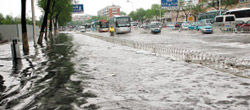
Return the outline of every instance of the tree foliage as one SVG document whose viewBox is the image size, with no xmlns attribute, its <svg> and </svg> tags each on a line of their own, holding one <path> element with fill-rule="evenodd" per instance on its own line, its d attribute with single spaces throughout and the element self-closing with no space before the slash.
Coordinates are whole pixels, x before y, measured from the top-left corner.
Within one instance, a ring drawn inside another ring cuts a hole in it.
<svg viewBox="0 0 250 110">
<path fill-rule="evenodd" d="M 126 12 L 121 11 L 120 14 L 121 15 L 127 15 Z"/>
<path fill-rule="evenodd" d="M 73 8 L 72 1 L 70 0 L 54 0 L 54 1 L 50 6 L 50 10 L 49 17 L 52 16 L 53 16 L 54 19 L 58 19 L 57 20 L 60 26 L 62 26 L 66 25 L 66 23 L 71 21 L 72 19 L 72 12 Z M 39 0 L 38 2 L 38 6 L 44 10 L 42 11 L 45 11 L 47 2 L 47 0 Z M 53 4 L 54 2 L 54 6 L 53 8 Z M 53 15 L 52 13 L 53 11 Z"/>
<path fill-rule="evenodd" d="M 158 4 L 153 4 L 151 7 L 151 9 L 144 10 L 143 8 L 138 9 L 135 11 L 130 12 L 129 15 L 133 20 L 137 21 L 140 20 L 138 21 L 143 21 L 147 19 L 153 19 L 155 16 L 156 20 L 159 16 L 160 18 L 160 15 L 163 16 L 165 11 L 166 10 L 160 8 L 162 7 Z M 161 9 L 161 11 L 159 10 Z M 161 14 L 159 13 L 161 12 Z"/>
<path fill-rule="evenodd" d="M 19 17 L 15 17 L 15 18 L 9 15 L 8 14 L 5 18 L 0 12 L 0 24 L 21 24 L 21 18 Z M 33 23 L 31 18 L 27 18 L 26 20 L 27 24 L 31 24 L 30 25 Z M 36 21 L 36 25 L 40 25 L 38 21 Z"/>
<path fill-rule="evenodd" d="M 237 0 L 221 0 L 221 6 L 225 8 L 222 10 L 225 10 L 229 7 L 227 6 L 231 6 L 237 4 Z M 212 7 L 218 10 L 219 10 L 219 0 L 213 0 L 210 2 L 207 0 L 202 1 L 205 3 L 208 3 L 210 8 L 211 7 Z"/>
</svg>

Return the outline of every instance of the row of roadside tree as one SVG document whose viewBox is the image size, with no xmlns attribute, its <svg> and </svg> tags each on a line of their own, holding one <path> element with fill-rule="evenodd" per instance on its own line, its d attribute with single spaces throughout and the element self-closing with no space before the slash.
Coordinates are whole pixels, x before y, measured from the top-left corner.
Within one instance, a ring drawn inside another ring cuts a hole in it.
<svg viewBox="0 0 250 110">
<path fill-rule="evenodd" d="M 153 4 L 150 9 L 144 10 L 146 9 L 141 8 L 136 10 L 129 13 L 129 15 L 134 21 L 138 21 L 142 22 L 145 20 L 150 20 L 154 19 L 156 20 L 160 18 L 161 17 L 159 16 L 164 17 L 164 13 L 170 12 L 170 11 L 175 13 L 176 15 L 175 21 L 177 21 L 178 17 L 180 17 L 179 15 L 181 12 L 185 14 L 187 21 L 187 17 L 190 15 L 194 16 L 196 19 L 200 13 L 203 13 L 207 11 L 208 9 L 219 10 L 219 0 L 201 0 L 199 4 L 194 5 L 191 3 L 192 4 L 187 4 L 185 0 L 180 0 L 179 7 L 175 10 L 170 10 L 162 8 L 161 7 L 159 4 Z M 234 5 L 238 4 L 237 0 L 221 0 L 221 8 L 222 10 L 226 10 Z M 161 8 L 161 12 L 160 10 Z M 173 19 L 172 21 L 174 21 Z"/>
<path fill-rule="evenodd" d="M 72 0 L 38 0 L 38 6 L 42 9 L 43 13 L 42 18 L 40 18 L 41 24 L 39 37 L 37 43 L 42 46 L 44 37 L 46 41 L 53 40 L 53 36 L 56 35 L 58 27 L 59 26 L 57 25 L 62 26 L 66 25 L 67 22 L 71 21 L 72 17 L 72 8 L 73 10 Z M 29 20 L 27 23 L 26 16 L 26 0 L 21 0 L 21 8 L 22 6 L 21 15 L 22 33 L 23 51 L 25 55 L 28 55 L 29 53 L 29 46 L 28 42 L 27 29 L 26 24 L 29 24 Z M 47 37 L 47 31 L 49 28 L 49 34 Z M 53 32 L 54 30 L 54 35 L 52 34 Z"/>
</svg>

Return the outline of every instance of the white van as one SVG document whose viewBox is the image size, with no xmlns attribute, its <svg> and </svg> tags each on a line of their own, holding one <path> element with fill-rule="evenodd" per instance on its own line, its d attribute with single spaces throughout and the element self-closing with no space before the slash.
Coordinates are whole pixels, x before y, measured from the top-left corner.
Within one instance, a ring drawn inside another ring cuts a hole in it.
<svg viewBox="0 0 250 110">
<path fill-rule="evenodd" d="M 215 23 L 222 23 L 231 22 L 235 22 L 236 17 L 234 16 L 236 15 L 219 15 L 221 16 L 216 16 L 215 19 Z"/>
<path fill-rule="evenodd" d="M 225 31 L 231 30 L 234 30 L 235 26 L 235 23 L 236 19 L 235 15 L 219 15 L 221 16 L 217 16 L 215 17 L 215 21 L 213 25 L 216 27 L 217 27 L 221 28 L 219 29 Z"/>
</svg>

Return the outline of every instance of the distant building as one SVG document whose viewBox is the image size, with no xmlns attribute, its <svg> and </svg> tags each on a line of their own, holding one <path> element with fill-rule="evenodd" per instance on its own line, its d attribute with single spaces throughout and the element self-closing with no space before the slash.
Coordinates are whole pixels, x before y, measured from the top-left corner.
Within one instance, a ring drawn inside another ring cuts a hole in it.
<svg viewBox="0 0 250 110">
<path fill-rule="evenodd" d="M 239 0 L 238 8 L 250 8 L 250 0 Z"/>
<path fill-rule="evenodd" d="M 108 6 L 98 11 L 98 16 L 105 16 L 110 18 L 114 16 L 115 15 L 120 15 L 120 8 L 122 7 L 115 5 L 111 5 L 113 6 Z"/>
<path fill-rule="evenodd" d="M 199 0 L 190 0 L 193 5 L 197 5 L 199 2 Z"/>
<path fill-rule="evenodd" d="M 88 20 L 92 18 L 92 16 L 90 15 L 76 15 L 72 17 L 72 21 L 78 21 L 83 22 Z"/>
</svg>

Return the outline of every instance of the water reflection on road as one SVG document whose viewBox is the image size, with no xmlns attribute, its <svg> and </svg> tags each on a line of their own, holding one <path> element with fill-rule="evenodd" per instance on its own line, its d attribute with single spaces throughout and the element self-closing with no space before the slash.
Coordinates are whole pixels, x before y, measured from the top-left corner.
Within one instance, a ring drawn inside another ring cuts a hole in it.
<svg viewBox="0 0 250 110">
<path fill-rule="evenodd" d="M 95 94 L 83 93 L 83 88 L 85 84 L 81 81 L 75 81 L 71 80 L 71 76 L 77 72 L 74 68 L 75 64 L 70 60 L 74 57 L 76 50 L 73 49 L 72 39 L 73 38 L 66 34 L 60 34 L 55 40 L 53 44 L 51 43 L 48 47 L 50 48 L 43 49 L 41 54 L 43 58 L 39 58 L 37 55 L 25 57 L 27 62 L 29 66 L 20 70 L 20 63 L 13 67 L 12 74 L 17 74 L 19 75 L 14 75 L 19 83 L 15 85 L 10 85 L 12 86 L 7 88 L 1 95 L 0 100 L 0 106 L 5 109 L 21 109 L 25 110 L 29 109 L 44 110 L 53 110 L 57 109 L 64 110 L 69 110 L 77 108 L 79 109 L 81 104 L 87 103 L 86 98 L 89 97 L 95 97 Z M 44 58 L 44 56 L 46 60 L 40 60 Z"/>
</svg>

